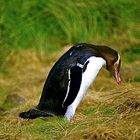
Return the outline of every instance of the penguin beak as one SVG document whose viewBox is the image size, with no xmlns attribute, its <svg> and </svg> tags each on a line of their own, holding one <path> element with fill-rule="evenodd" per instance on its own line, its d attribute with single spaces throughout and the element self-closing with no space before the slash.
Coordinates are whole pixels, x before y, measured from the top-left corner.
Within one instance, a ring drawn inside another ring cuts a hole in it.
<svg viewBox="0 0 140 140">
<path fill-rule="evenodd" d="M 119 72 L 116 70 L 114 74 L 115 79 L 118 84 L 121 84 L 121 80 Z"/>
</svg>

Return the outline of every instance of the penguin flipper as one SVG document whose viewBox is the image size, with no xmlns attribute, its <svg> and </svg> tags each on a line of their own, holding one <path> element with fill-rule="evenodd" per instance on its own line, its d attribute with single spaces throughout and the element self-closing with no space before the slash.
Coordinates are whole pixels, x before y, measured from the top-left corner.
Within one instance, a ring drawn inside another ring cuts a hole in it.
<svg viewBox="0 0 140 140">
<path fill-rule="evenodd" d="M 66 99 L 63 104 L 63 106 L 67 106 L 71 104 L 73 102 L 77 95 L 80 88 L 81 83 L 82 79 L 82 68 L 78 66 L 75 66 L 71 68 L 70 71 L 70 82 L 68 95 Z"/>
<path fill-rule="evenodd" d="M 44 117 L 53 116 L 53 115 L 43 111 L 39 110 L 35 108 L 33 109 L 28 110 L 30 111 L 25 112 L 21 112 L 19 115 L 21 118 L 26 119 L 34 119 L 40 117 Z"/>
</svg>

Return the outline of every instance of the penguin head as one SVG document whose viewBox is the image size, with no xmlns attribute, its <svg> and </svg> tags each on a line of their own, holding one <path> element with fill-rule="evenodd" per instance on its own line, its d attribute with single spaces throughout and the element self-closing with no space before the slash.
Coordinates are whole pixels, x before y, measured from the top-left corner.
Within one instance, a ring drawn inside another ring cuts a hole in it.
<svg viewBox="0 0 140 140">
<path fill-rule="evenodd" d="M 121 65 L 121 61 L 120 56 L 118 53 L 114 53 L 117 55 L 113 55 L 108 59 L 107 60 L 106 68 L 109 72 L 110 70 L 111 75 L 113 75 L 117 83 L 120 84 L 121 82 L 120 73 L 119 75 Z"/>
<path fill-rule="evenodd" d="M 98 46 L 97 48 L 100 56 L 104 59 L 106 60 L 106 68 L 111 74 L 112 75 L 113 75 L 117 83 L 120 84 L 121 82 L 120 73 L 119 75 L 121 64 L 121 59 L 119 54 L 118 53 L 118 52 L 111 48 L 107 46 Z"/>
</svg>

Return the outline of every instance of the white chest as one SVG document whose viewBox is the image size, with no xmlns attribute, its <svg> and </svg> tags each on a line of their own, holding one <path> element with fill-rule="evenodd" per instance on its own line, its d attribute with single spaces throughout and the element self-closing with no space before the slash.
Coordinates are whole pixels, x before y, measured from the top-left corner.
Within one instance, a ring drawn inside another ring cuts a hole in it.
<svg viewBox="0 0 140 140">
<path fill-rule="evenodd" d="M 98 73 L 102 66 L 106 63 L 104 59 L 99 57 L 93 57 L 95 56 L 91 57 L 85 62 L 85 64 L 88 60 L 89 62 L 85 71 L 82 75 L 82 80 L 80 88 L 78 93 L 75 99 L 72 104 L 68 106 L 65 116 L 66 119 L 69 120 L 73 117 L 74 114 L 77 107 L 81 101 L 82 99 L 85 95 L 88 88 L 95 79 Z"/>
<path fill-rule="evenodd" d="M 85 71 L 82 75 L 82 78 L 81 89 L 87 89 L 95 79 L 98 73 L 102 66 L 106 63 L 104 59 L 99 57 L 91 57 L 86 61 L 90 61 L 89 62 Z"/>
</svg>

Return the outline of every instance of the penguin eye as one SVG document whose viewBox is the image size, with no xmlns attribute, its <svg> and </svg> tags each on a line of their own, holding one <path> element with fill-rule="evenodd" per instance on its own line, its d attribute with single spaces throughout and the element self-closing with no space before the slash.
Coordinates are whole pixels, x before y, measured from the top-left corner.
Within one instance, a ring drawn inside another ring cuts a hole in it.
<svg viewBox="0 0 140 140">
<path fill-rule="evenodd" d="M 121 61 L 122 60 L 117 60 L 114 64 L 115 69 L 119 72 L 120 71 Z"/>
<path fill-rule="evenodd" d="M 118 73 L 120 70 L 121 64 L 121 60 L 119 60 L 118 69 Z"/>
<path fill-rule="evenodd" d="M 114 62 L 114 66 L 117 68 L 120 67 L 121 59 L 120 60 L 120 55 L 118 53 L 118 57 L 116 62 Z"/>
</svg>

